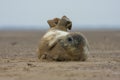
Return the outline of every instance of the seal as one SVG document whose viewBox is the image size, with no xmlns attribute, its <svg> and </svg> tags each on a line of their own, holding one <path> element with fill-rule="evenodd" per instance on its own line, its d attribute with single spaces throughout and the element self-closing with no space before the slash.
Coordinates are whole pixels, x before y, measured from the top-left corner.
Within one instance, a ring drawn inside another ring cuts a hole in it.
<svg viewBox="0 0 120 80">
<path fill-rule="evenodd" d="M 50 28 L 41 39 L 40 42 L 40 43 L 38 47 L 37 54 L 38 52 L 38 57 L 40 60 L 57 61 L 83 61 L 87 60 L 87 59 L 89 52 L 89 45 L 87 40 L 83 34 L 79 32 L 70 32 L 67 30 L 71 30 L 72 26 L 72 21 L 71 23 L 70 19 L 65 16 L 64 15 L 61 19 L 59 18 L 55 18 L 51 20 L 49 20 L 47 21 L 50 27 Z"/>
</svg>

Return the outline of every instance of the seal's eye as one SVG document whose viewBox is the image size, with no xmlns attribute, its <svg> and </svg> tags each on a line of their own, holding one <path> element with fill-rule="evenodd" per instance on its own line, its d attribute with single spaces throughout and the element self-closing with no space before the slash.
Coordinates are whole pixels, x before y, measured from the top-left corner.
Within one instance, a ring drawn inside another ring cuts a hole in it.
<svg viewBox="0 0 120 80">
<path fill-rule="evenodd" d="M 71 39 L 73 38 L 69 37 L 66 39 L 70 42 L 73 40 Z"/>
</svg>

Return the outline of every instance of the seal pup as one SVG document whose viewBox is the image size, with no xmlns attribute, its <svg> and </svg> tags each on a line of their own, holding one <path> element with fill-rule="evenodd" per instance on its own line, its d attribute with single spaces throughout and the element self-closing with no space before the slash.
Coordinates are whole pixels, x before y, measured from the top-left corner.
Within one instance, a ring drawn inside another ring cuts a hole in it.
<svg viewBox="0 0 120 80">
<path fill-rule="evenodd" d="M 67 31 L 68 29 L 71 30 L 72 24 L 72 22 L 65 16 L 64 16 L 60 19 L 57 18 L 52 20 L 53 21 L 48 21 L 48 23 L 50 27 L 50 28 L 41 39 L 40 42 L 39 46 L 38 47 L 38 57 L 40 60 L 57 61 L 83 61 L 87 60 L 87 59 L 89 52 L 89 45 L 87 40 L 84 35 L 78 32 L 69 32 Z"/>
</svg>

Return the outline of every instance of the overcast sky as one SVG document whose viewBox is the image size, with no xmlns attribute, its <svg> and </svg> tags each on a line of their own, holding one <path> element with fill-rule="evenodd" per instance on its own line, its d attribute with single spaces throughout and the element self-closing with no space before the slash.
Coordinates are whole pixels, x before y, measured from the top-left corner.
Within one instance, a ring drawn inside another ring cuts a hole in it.
<svg viewBox="0 0 120 80">
<path fill-rule="evenodd" d="M 0 27 L 5 26 L 44 26 L 48 27 L 48 25 L 46 21 L 55 17 L 60 17 L 64 15 L 65 15 L 71 19 L 73 23 L 73 26 L 80 25 L 116 25 L 120 25 L 120 0 L 0 0 Z"/>
</svg>

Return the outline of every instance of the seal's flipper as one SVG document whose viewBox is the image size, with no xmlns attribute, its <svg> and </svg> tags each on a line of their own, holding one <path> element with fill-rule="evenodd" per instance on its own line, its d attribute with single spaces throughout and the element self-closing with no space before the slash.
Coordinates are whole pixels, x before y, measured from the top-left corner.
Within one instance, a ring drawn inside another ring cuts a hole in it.
<svg viewBox="0 0 120 80">
<path fill-rule="evenodd" d="M 48 25 L 49 23 L 50 28 L 54 27 L 59 23 L 57 22 L 61 19 L 57 18 L 55 18 L 51 20 L 47 20 Z"/>
</svg>

